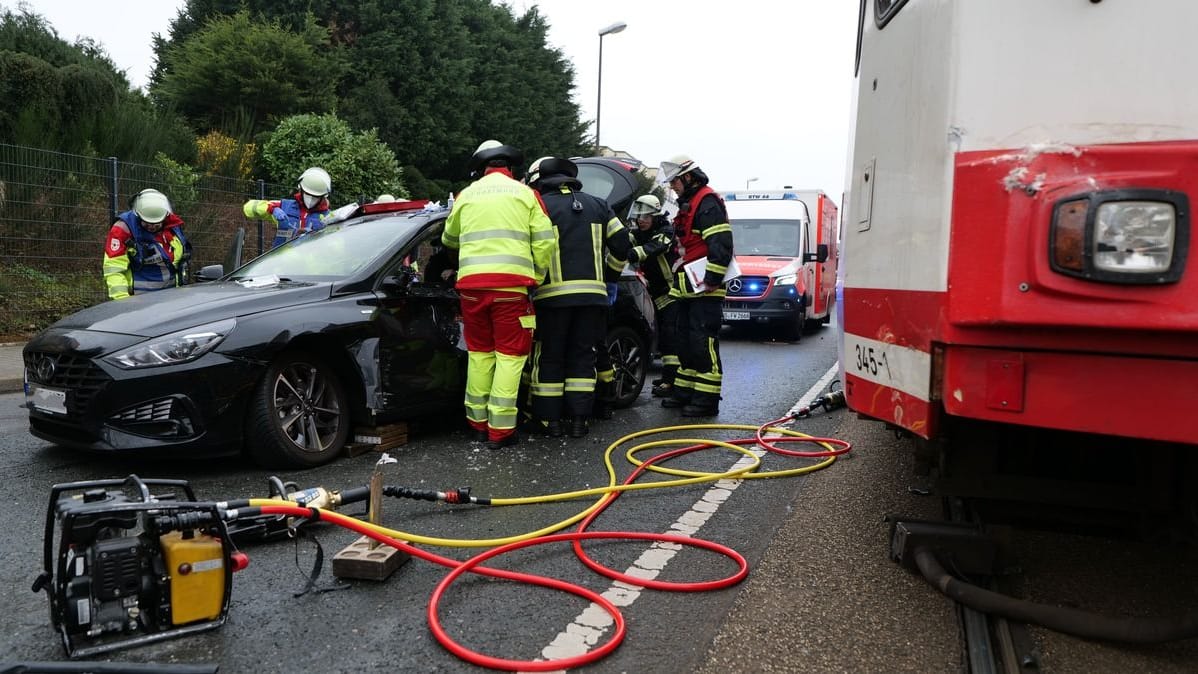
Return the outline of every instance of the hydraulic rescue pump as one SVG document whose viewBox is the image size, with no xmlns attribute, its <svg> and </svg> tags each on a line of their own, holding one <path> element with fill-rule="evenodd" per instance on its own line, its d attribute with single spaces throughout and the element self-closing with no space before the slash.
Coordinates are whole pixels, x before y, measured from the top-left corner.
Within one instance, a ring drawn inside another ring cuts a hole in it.
<svg viewBox="0 0 1198 674">
<path fill-rule="evenodd" d="M 84 657 L 130 646 L 216 628 L 225 621 L 229 605 L 232 573 L 245 567 L 249 560 L 234 549 L 217 504 L 197 501 L 188 482 L 180 480 L 144 480 L 132 475 L 124 479 L 77 482 L 53 486 L 46 516 L 43 569 L 32 589 L 48 591 L 52 623 L 61 633 L 69 657 Z"/>
</svg>

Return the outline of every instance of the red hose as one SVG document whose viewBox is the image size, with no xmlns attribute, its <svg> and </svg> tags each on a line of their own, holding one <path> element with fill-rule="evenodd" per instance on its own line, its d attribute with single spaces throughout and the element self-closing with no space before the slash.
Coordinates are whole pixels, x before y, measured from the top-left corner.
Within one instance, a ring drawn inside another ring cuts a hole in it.
<svg viewBox="0 0 1198 674">
<path fill-rule="evenodd" d="M 322 511 L 318 518 L 349 529 L 422 559 L 452 569 L 438 584 L 430 597 L 427 614 L 430 630 L 441 645 L 459 658 L 479 666 L 512 671 L 553 671 L 574 668 L 595 662 L 613 652 L 626 637 L 626 622 L 617 607 L 599 594 L 583 587 L 553 578 L 481 566 L 482 562 L 512 551 L 543 544 L 571 541 L 577 556 L 590 569 L 608 578 L 651 589 L 692 592 L 722 589 L 738 583 L 748 575 L 748 564 L 744 557 L 727 546 L 687 536 L 641 532 L 589 532 L 584 530 L 623 492 L 610 492 L 602 501 L 599 507 L 581 522 L 576 532 L 550 535 L 497 547 L 474 556 L 462 562 L 430 552 L 373 530 L 358 520 L 331 511 Z M 546 661 L 526 661 L 492 657 L 469 649 L 456 642 L 446 633 L 439 620 L 438 605 L 450 585 L 459 577 L 467 572 L 559 590 L 584 598 L 600 606 L 613 618 L 615 630 L 608 641 L 582 655 Z M 587 539 L 620 539 L 675 543 L 709 550 L 725 555 L 738 564 L 737 572 L 723 579 L 685 583 L 651 580 L 620 573 L 591 559 L 582 548 L 581 541 Z M 793 418 L 789 416 L 761 425 L 754 437 L 731 440 L 730 444 L 743 445 L 757 444 L 765 450 L 787 456 L 816 458 L 841 455 L 851 450 L 851 443 L 834 438 L 784 436 L 766 440 L 762 434 L 770 427 Z M 663 453 L 642 462 L 624 482 L 630 485 L 652 464 L 715 446 L 701 443 Z M 836 445 L 840 449 L 808 452 L 781 449 L 774 442 L 810 442 Z M 261 506 L 262 513 L 311 518 L 315 511 L 297 506 Z"/>
</svg>

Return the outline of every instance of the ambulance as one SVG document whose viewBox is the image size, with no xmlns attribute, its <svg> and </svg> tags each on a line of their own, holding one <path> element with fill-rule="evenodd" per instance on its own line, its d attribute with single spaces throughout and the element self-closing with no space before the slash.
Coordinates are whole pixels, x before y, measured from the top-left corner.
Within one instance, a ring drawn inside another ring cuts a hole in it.
<svg viewBox="0 0 1198 674">
<path fill-rule="evenodd" d="M 973 447 L 995 445 L 996 429 L 1031 429 L 1198 445 L 1194 408 L 1198 391 L 1198 271 L 1193 260 L 1192 207 L 1198 193 L 1198 88 L 1193 85 L 1195 60 L 1187 47 L 1198 24 L 1198 3 L 1190 1 L 861 0 L 857 49 L 855 115 L 842 241 L 841 361 L 847 402 L 853 410 L 925 439 L 952 440 L 956 429 L 985 427 Z M 1095 441 L 1077 445 L 1092 452 Z"/>
<path fill-rule="evenodd" d="M 742 275 L 727 282 L 722 322 L 729 325 L 767 324 L 786 340 L 797 341 L 803 334 L 829 322 L 833 311 L 837 259 L 836 240 L 838 222 L 836 204 L 822 191 L 785 189 L 778 191 L 736 191 L 723 194 L 733 232 L 735 259 Z"/>
</svg>

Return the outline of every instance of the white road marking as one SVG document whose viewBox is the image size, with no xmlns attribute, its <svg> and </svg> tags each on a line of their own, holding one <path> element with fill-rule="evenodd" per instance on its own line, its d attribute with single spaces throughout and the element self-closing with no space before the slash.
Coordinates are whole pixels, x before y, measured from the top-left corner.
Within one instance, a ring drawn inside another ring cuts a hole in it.
<svg viewBox="0 0 1198 674">
<path fill-rule="evenodd" d="M 600 607 L 593 603 L 582 612 L 540 652 L 544 660 L 560 659 L 582 655 L 598 644 L 614 624 L 613 619 Z M 726 501 L 744 480 L 719 480 L 685 513 L 674 522 L 666 533 L 691 537 L 717 512 L 720 505 Z M 677 543 L 654 543 L 623 574 L 639 578 L 656 579 L 681 548 Z M 644 588 L 614 580 L 602 596 L 618 607 L 631 606 L 640 596 Z M 787 414 L 792 414 L 811 403 L 837 374 L 839 364 L 835 363 L 795 404 Z M 741 468 L 750 464 L 753 460 L 746 455 L 736 462 L 732 468 Z M 755 447 L 752 452 L 759 457 L 765 452 Z"/>
</svg>

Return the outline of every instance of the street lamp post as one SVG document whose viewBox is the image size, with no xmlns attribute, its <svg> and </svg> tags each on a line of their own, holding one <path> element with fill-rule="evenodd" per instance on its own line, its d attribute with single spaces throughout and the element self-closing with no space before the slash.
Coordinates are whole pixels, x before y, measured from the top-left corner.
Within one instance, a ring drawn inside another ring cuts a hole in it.
<svg viewBox="0 0 1198 674">
<path fill-rule="evenodd" d="M 598 31 L 599 42 L 598 81 L 598 87 L 596 113 L 596 132 L 595 153 L 598 157 L 600 153 L 600 131 L 601 109 L 602 85 L 603 36 L 618 33 L 624 30 L 628 25 L 623 22 L 616 22 Z"/>
<path fill-rule="evenodd" d="M 758 177 L 754 177 L 747 180 L 746 179 L 746 184 L 745 188 L 747 191 L 750 187 L 750 184 L 760 179 Z"/>
</svg>

